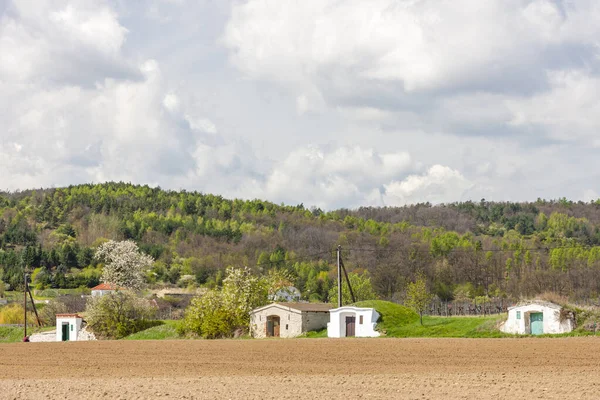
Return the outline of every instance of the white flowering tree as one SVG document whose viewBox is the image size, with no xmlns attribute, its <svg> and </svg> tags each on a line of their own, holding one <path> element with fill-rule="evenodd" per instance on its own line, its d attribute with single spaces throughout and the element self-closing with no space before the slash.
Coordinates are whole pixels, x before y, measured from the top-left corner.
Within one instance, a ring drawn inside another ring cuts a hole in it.
<svg viewBox="0 0 600 400">
<path fill-rule="evenodd" d="M 141 253 L 137 245 L 132 241 L 115 241 L 111 240 L 100 245 L 95 254 L 95 258 L 104 263 L 103 273 L 101 279 L 102 282 L 109 283 L 118 287 L 122 287 L 127 289 L 138 290 L 142 288 L 144 284 L 144 273 L 152 264 L 154 260 L 151 256 Z"/>
</svg>

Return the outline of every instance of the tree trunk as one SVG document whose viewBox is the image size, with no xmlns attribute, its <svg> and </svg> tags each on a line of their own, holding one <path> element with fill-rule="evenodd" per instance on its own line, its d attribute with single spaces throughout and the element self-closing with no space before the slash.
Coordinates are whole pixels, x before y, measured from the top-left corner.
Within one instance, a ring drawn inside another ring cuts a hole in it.
<svg viewBox="0 0 600 400">
<path fill-rule="evenodd" d="M 420 323 L 423 327 L 423 313 L 422 311 L 418 314 L 420 314 Z"/>
</svg>

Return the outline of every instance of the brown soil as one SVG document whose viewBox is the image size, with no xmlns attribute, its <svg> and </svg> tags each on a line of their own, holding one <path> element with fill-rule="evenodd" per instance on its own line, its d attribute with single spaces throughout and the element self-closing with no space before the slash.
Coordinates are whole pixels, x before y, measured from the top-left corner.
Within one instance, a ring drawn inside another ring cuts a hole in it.
<svg viewBox="0 0 600 400">
<path fill-rule="evenodd" d="M 331 398 L 336 399 L 365 398 L 400 399 L 600 399 L 600 338 L 561 338 L 555 339 L 304 339 L 193 341 L 119 341 L 64 343 L 21 343 L 0 345 L 0 399 L 55 398 L 105 398 L 140 399 L 162 397 L 188 399 L 238 398 L 251 399 Z"/>
</svg>

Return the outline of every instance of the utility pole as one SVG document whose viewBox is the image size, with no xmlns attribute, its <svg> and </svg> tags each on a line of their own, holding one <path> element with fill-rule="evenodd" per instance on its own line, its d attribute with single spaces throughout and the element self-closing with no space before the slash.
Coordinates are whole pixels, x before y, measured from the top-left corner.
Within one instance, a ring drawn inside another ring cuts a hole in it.
<svg viewBox="0 0 600 400">
<path fill-rule="evenodd" d="M 338 292 L 338 308 L 343 306 L 342 305 L 342 288 L 341 267 L 341 245 L 338 245 L 337 250 L 337 270 Z"/>
<path fill-rule="evenodd" d="M 23 341 L 28 341 L 27 338 L 27 308 L 26 310 L 27 304 L 27 274 L 25 270 L 24 272 L 24 336 Z"/>
</svg>

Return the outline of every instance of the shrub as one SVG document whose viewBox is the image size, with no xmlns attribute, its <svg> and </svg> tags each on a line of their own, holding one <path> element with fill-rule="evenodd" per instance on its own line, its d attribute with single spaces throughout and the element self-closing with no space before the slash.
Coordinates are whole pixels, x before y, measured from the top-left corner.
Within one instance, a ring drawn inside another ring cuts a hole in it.
<svg viewBox="0 0 600 400">
<path fill-rule="evenodd" d="M 0 324 L 23 324 L 24 318 L 23 306 L 17 303 L 13 303 L 4 307 L 0 309 Z M 35 314 L 29 310 L 27 314 L 28 321 L 35 321 Z"/>
<path fill-rule="evenodd" d="M 153 319 L 157 310 L 147 300 L 139 298 L 129 291 L 119 291 L 106 295 L 93 297 L 89 298 L 86 308 L 86 318 L 89 327 L 98 337 L 105 338 L 113 338 L 118 339 L 145 329 L 156 324 Z"/>
<path fill-rule="evenodd" d="M 194 298 L 186 311 L 184 320 L 179 329 L 180 333 L 191 333 L 208 339 L 212 339 L 222 337 L 230 337 L 237 326 L 235 313 L 227 305 L 222 292 L 216 291 L 211 291 L 200 297 Z"/>
<path fill-rule="evenodd" d="M 180 333 L 188 333 L 207 338 L 232 337 L 237 329 L 247 329 L 249 322 L 249 314 L 251 310 L 268 302 L 267 294 L 273 285 L 271 282 L 277 278 L 277 274 L 271 274 L 267 277 L 262 279 L 252 275 L 247 268 L 242 269 L 228 268 L 226 277 L 223 282 L 222 290 L 213 289 L 200 297 L 194 298 L 186 311 L 184 320 L 180 328 Z"/>
<path fill-rule="evenodd" d="M 43 324 L 49 326 L 55 326 L 56 320 L 56 314 L 63 313 L 79 313 L 85 311 L 86 303 L 85 299 L 78 295 L 67 295 L 63 296 L 60 296 L 52 300 L 41 309 L 38 311 Z"/>
</svg>

